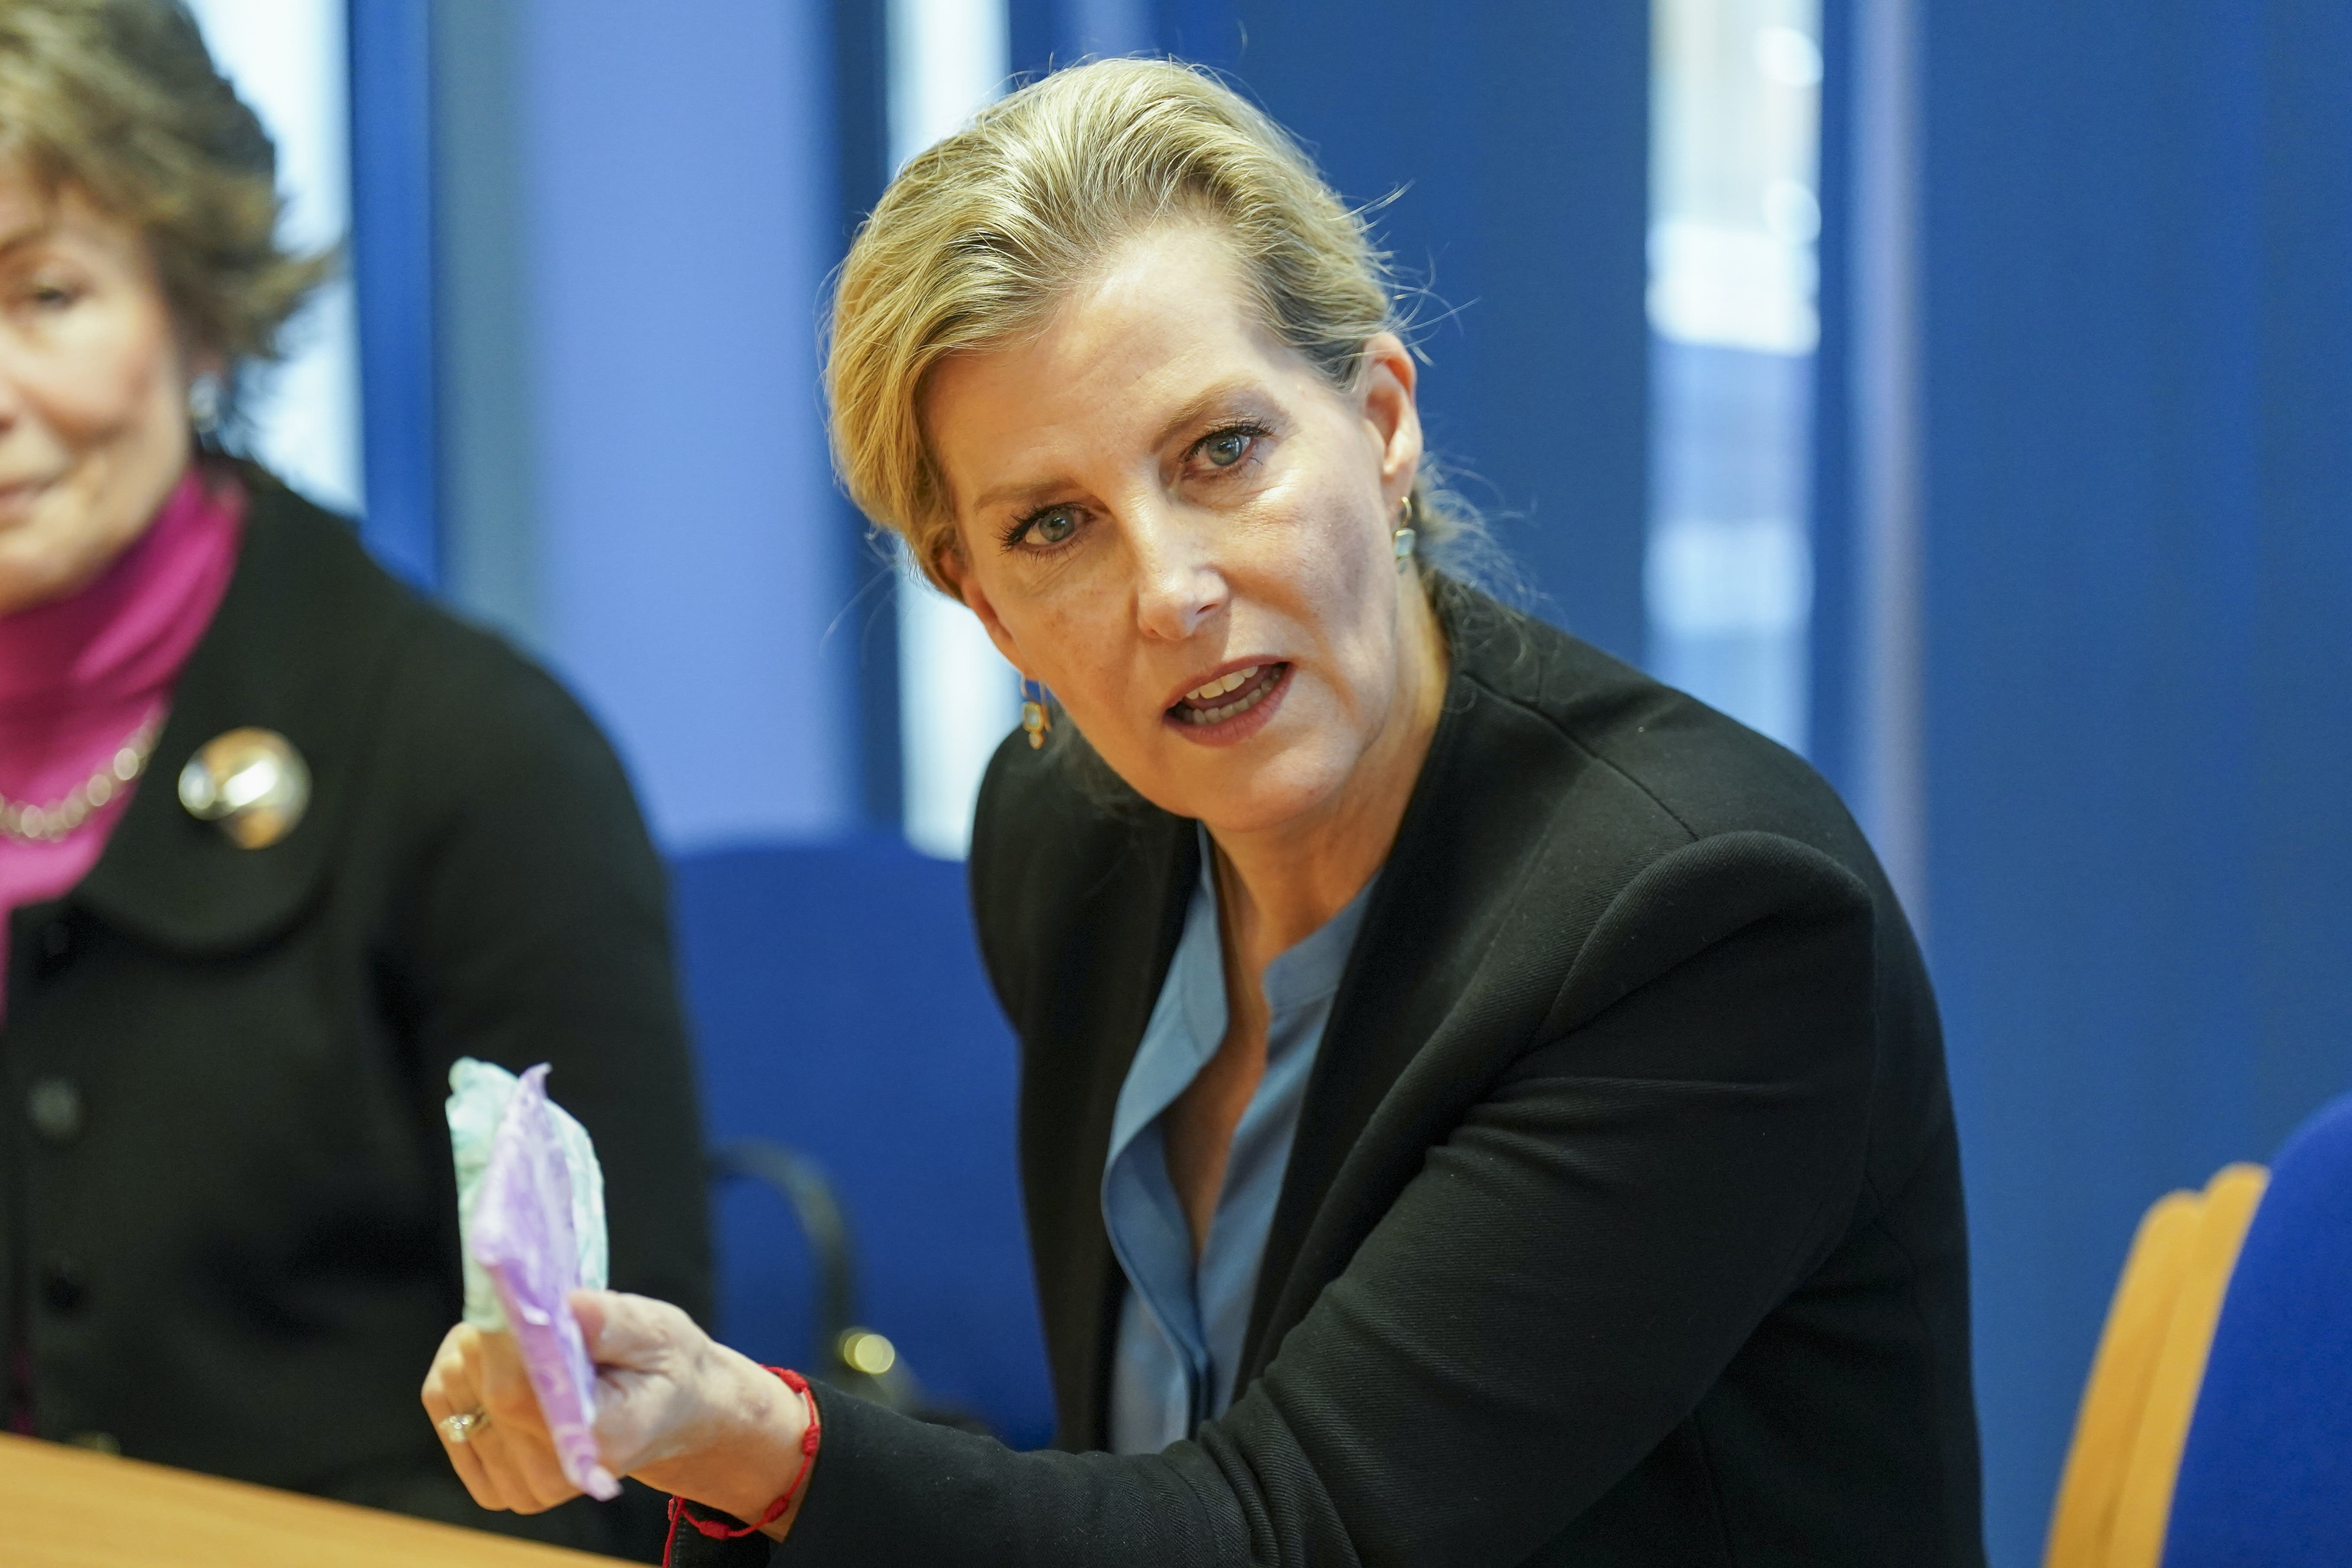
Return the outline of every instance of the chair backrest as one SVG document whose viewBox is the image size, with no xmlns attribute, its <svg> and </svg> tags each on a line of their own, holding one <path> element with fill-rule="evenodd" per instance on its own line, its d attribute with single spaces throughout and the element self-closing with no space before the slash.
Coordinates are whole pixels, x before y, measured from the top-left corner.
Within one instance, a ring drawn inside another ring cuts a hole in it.
<svg viewBox="0 0 2352 1568">
<path fill-rule="evenodd" d="M 2046 1568 L 2105 1568 L 2115 1517 L 2154 1368 L 2168 1328 L 2204 1205 L 2202 1194 L 2169 1193 L 2148 1210 L 2137 1231 L 2108 1312 L 2082 1401 L 2053 1517 L 2045 1556 Z"/>
<path fill-rule="evenodd" d="M 2325 1107 L 2287 1142 L 2273 1169 L 2270 1188 L 2247 1236 L 2214 1338 L 2174 1493 L 2164 1568 L 2336 1568 L 2352 1563 L 2352 1095 Z"/>
<path fill-rule="evenodd" d="M 708 1130 L 714 1143 L 753 1137 L 781 1142 L 814 1161 L 831 1181 L 856 1243 L 860 1319 L 896 1343 L 935 1399 L 972 1410 L 1017 1446 L 1045 1443 L 1053 1422 L 1014 1164 L 1017 1049 L 978 963 L 962 866 L 925 858 L 891 837 L 822 846 L 746 849 L 683 858 L 672 870 L 687 1002 L 698 1036 Z M 815 1331 L 817 1283 L 788 1206 L 752 1184 L 737 1184 L 719 1196 L 719 1333 L 746 1352 L 774 1362 L 803 1358 Z"/>
<path fill-rule="evenodd" d="M 2259 1166 L 2234 1164 L 2217 1173 L 2201 1193 L 2171 1193 L 2151 1207 L 2137 1233 L 2115 1296 L 2084 1396 L 2048 1538 L 2044 1568 L 2158 1568 L 2174 1483 L 2214 1330 L 2242 1242 L 2263 1195 L 2266 1176 Z"/>
</svg>

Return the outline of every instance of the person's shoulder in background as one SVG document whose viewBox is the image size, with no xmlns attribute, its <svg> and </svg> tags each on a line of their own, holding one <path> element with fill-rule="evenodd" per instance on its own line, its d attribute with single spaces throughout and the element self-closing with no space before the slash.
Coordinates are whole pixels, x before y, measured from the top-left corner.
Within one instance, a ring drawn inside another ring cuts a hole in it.
<svg viewBox="0 0 2352 1568">
<path fill-rule="evenodd" d="M 361 689 L 338 699 L 358 704 L 364 731 L 349 819 L 341 825 L 337 872 L 371 921 L 388 993 L 405 1013 L 425 1075 L 436 1083 L 459 1054 L 520 1069 L 543 1060 L 554 1063 L 549 1092 L 589 1129 L 606 1169 L 614 1288 L 656 1296 L 709 1321 L 710 1270 L 697 1082 L 674 970 L 666 872 L 620 758 L 582 704 L 552 676 L 499 636 L 467 623 L 402 584 L 368 556 L 349 523 L 255 473 L 250 543 L 272 552 L 303 602 L 282 612 L 392 627 Z"/>
</svg>

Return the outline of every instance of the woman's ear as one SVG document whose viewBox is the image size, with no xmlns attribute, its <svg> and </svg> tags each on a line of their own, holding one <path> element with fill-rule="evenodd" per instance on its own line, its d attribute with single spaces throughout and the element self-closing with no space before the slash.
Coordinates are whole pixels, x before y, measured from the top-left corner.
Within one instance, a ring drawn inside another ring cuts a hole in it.
<svg viewBox="0 0 2352 1568">
<path fill-rule="evenodd" d="M 1416 406 L 1417 367 L 1410 351 L 1395 333 L 1381 331 L 1368 340 L 1364 345 L 1360 395 L 1362 418 L 1379 448 L 1383 492 L 1391 505 L 1401 504 L 1412 489 L 1423 453 L 1423 434 Z"/>
</svg>

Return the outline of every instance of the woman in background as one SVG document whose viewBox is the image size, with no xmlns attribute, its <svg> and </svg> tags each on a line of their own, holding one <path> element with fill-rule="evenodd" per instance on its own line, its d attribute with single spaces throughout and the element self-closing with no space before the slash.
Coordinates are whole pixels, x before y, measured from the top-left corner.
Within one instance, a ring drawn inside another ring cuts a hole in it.
<svg viewBox="0 0 2352 1568">
<path fill-rule="evenodd" d="M 597 1428 L 606 1462 L 680 1496 L 675 1561 L 775 1562 L 1128 1568 L 1205 1564 L 1981 1565 L 1958 1152 L 1933 998 L 1903 914 L 1857 828 L 1819 777 L 1782 749 L 1448 573 L 1449 523 L 1423 472 L 1415 367 L 1370 237 L 1276 126 L 1215 82 L 1172 64 L 1113 60 L 1048 76 L 907 164 L 857 238 L 839 281 L 830 375 L 837 452 L 851 491 L 1063 706 L 1034 708 L 988 772 L 970 868 L 984 955 L 1024 1048 L 1021 1158 L 1064 1453 L 1023 1454 L 768 1374 L 660 1303 L 608 1292 L 575 1296 L 602 1371 Z M 456 1329 L 423 1391 L 458 1469 L 485 1505 L 531 1510 L 569 1496 L 508 1339 Z"/>
<path fill-rule="evenodd" d="M 538 669 L 402 589 L 365 557 L 347 525 L 198 437 L 234 414 L 234 390 L 325 269 L 277 247 L 273 147 L 212 63 L 187 12 L 167 0 L 12 0 L 0 9 L 0 909 L 7 936 L 0 1005 L 0 1393 L 7 1429 L 444 1520 L 486 1524 L 414 1417 L 414 1373 L 462 1299 L 450 1150 L 441 1106 L 455 1058 L 554 1065 L 551 1089 L 593 1131 L 607 1170 L 614 1280 L 706 1310 L 709 1265 L 693 1081 L 670 971 L 662 877 L 614 755 L 576 706 Z M 583 1547 L 650 1552 L 660 1519 L 646 1496 L 497 1526 Z"/>
</svg>

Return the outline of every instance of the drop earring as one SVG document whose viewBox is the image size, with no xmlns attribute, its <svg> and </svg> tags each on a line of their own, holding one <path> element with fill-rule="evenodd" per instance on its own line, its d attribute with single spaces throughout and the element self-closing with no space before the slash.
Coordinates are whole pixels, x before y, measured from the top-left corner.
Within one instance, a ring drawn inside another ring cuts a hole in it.
<svg viewBox="0 0 2352 1568">
<path fill-rule="evenodd" d="M 1030 747 L 1034 750 L 1042 748 L 1045 735 L 1051 729 L 1050 713 L 1045 704 L 1045 694 L 1042 683 L 1033 682 L 1024 678 L 1021 684 L 1023 696 L 1021 725 L 1027 735 Z M 1031 692 L 1034 687 L 1035 695 L 1032 699 Z"/>
<path fill-rule="evenodd" d="M 1392 536 L 1393 554 L 1401 571 L 1413 559 L 1417 545 L 1417 531 L 1414 525 L 1417 519 L 1417 508 L 1413 498 L 1409 495 L 1400 507 L 1400 523 Z"/>
<path fill-rule="evenodd" d="M 207 373 L 194 377 L 188 387 L 187 406 L 191 425 L 200 438 L 209 439 L 217 432 L 223 411 L 224 387 L 221 376 Z"/>
</svg>

